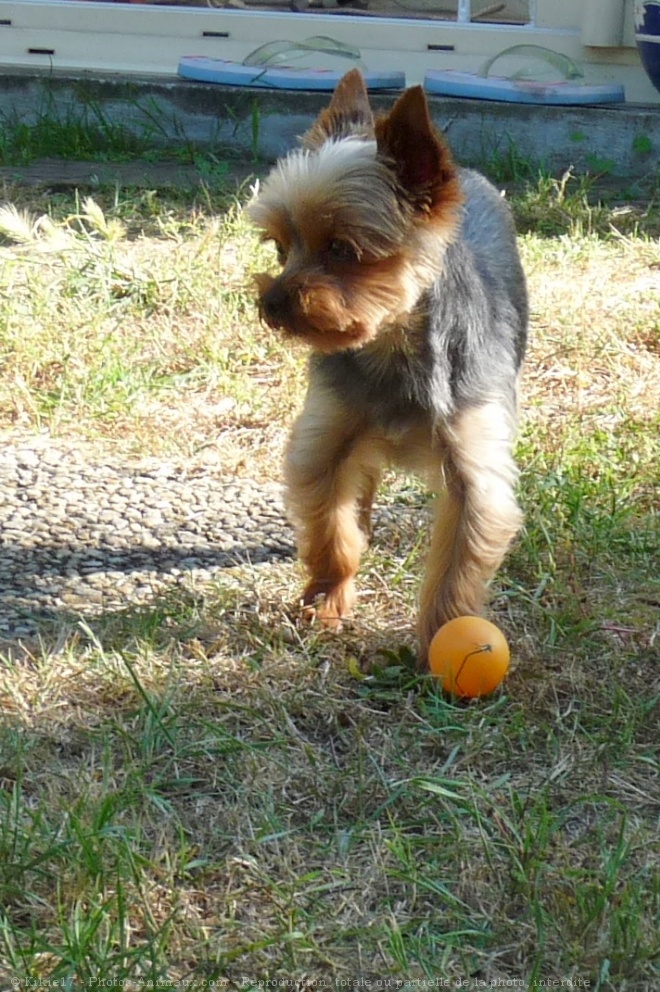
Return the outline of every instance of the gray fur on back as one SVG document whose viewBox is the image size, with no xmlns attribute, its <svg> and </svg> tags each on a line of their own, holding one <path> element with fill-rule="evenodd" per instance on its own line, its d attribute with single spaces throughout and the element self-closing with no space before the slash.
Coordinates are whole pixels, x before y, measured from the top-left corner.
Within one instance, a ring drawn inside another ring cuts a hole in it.
<svg viewBox="0 0 660 992">
<path fill-rule="evenodd" d="M 410 333 L 403 347 L 390 349 L 384 362 L 382 342 L 378 339 L 360 350 L 312 356 L 311 374 L 346 400 L 348 407 L 387 431 L 420 420 L 447 420 L 458 410 L 494 399 L 514 410 L 517 375 L 526 347 L 528 310 L 525 279 L 518 253 L 514 225 L 508 205 L 485 178 L 472 170 L 459 170 L 465 200 L 461 225 L 455 240 L 447 247 L 441 275 L 419 302 L 417 310 L 427 313 L 420 332 Z"/>
</svg>

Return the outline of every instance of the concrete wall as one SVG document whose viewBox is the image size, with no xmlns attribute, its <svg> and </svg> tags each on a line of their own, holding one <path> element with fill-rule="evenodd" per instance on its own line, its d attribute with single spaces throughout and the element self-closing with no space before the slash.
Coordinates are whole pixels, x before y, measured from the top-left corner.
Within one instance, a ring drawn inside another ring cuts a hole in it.
<svg viewBox="0 0 660 992">
<path fill-rule="evenodd" d="M 45 114 L 62 119 L 85 116 L 90 120 L 106 119 L 165 146 L 184 142 L 224 149 L 240 159 L 251 160 L 257 155 L 270 161 L 291 148 L 327 101 L 327 94 L 254 90 L 195 83 L 171 77 L 126 80 L 115 76 L 78 75 L 38 75 L 19 71 L 0 76 L 0 118 L 6 122 L 16 121 L 31 124 Z M 575 168 L 631 177 L 658 171 L 660 159 L 660 113 L 656 108 L 625 105 L 586 108 L 546 107 L 431 97 L 429 101 L 436 124 L 445 131 L 459 161 L 472 165 L 502 157 L 542 165 L 553 171 Z M 374 96 L 372 102 L 375 110 L 387 109 L 396 94 Z"/>
</svg>

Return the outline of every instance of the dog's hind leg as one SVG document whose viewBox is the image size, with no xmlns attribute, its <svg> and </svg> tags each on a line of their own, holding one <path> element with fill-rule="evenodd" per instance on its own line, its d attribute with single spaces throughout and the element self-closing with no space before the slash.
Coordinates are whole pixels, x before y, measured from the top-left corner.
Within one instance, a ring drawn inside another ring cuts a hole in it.
<svg viewBox="0 0 660 992">
<path fill-rule="evenodd" d="M 498 400 L 468 408 L 456 415 L 443 430 L 443 446 L 445 490 L 440 497 L 421 594 L 419 620 L 420 662 L 425 668 L 430 640 L 442 624 L 457 616 L 480 613 L 484 601 L 487 581 L 494 575 L 522 523 L 522 514 L 515 496 L 517 470 L 512 453 L 516 417 L 507 405 Z"/>
</svg>

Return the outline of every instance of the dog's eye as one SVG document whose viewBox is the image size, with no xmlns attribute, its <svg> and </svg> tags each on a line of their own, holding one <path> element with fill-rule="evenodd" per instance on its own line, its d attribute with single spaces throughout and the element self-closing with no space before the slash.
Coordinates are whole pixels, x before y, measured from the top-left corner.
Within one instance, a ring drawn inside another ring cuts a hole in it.
<svg viewBox="0 0 660 992">
<path fill-rule="evenodd" d="M 348 263 L 353 263 L 359 261 L 360 255 L 355 245 L 345 240 L 339 239 L 334 239 L 328 245 L 328 253 L 334 261 Z"/>
<path fill-rule="evenodd" d="M 275 238 L 268 236 L 264 236 L 262 240 L 264 243 L 271 244 L 275 249 L 278 261 L 283 267 L 285 265 L 287 258 L 287 251 L 282 242 L 281 242 Z"/>
<path fill-rule="evenodd" d="M 274 240 L 274 244 L 278 260 L 279 263 L 284 266 L 286 262 L 287 258 L 287 252 L 284 246 L 280 241 Z"/>
</svg>

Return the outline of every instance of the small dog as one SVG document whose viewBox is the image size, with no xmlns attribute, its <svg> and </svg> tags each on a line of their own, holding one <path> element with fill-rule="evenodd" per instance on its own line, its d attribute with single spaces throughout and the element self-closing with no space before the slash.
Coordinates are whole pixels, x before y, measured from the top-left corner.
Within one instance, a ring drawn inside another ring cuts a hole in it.
<svg viewBox="0 0 660 992">
<path fill-rule="evenodd" d="M 296 530 L 299 554 L 310 576 L 301 601 L 326 626 L 338 628 L 355 603 L 355 575 L 370 533 L 371 505 L 384 467 L 390 463 L 424 474 L 440 496 L 420 599 L 419 619 L 420 667 L 426 667 L 429 641 L 447 619 L 481 611 L 487 586 L 523 521 L 514 492 L 517 472 L 512 453 L 515 428 L 517 380 L 526 345 L 528 308 L 525 281 L 509 209 L 493 186 L 477 172 L 457 168 L 444 141 L 432 125 L 422 87 L 407 89 L 389 113 L 374 120 L 362 75 L 354 69 L 341 79 L 330 103 L 303 138 L 301 147 L 276 164 L 249 210 L 265 239 L 274 241 L 282 269 L 278 276 L 257 275 L 259 312 L 266 325 L 312 346 L 307 399 L 290 436 L 285 467 L 287 507 Z"/>
</svg>

